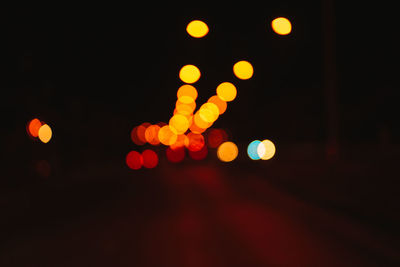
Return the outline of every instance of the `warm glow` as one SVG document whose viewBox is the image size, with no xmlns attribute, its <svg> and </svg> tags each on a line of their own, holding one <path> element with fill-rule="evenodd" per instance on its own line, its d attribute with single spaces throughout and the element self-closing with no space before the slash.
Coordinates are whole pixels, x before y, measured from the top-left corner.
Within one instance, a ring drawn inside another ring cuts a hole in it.
<svg viewBox="0 0 400 267">
<path fill-rule="evenodd" d="M 177 98 L 179 99 L 184 96 L 188 96 L 195 100 L 197 99 L 198 93 L 195 87 L 191 85 L 187 84 L 185 84 L 180 87 L 177 92 Z"/>
<path fill-rule="evenodd" d="M 178 135 L 176 140 L 175 143 L 171 144 L 170 147 L 170 148 L 174 150 L 175 149 L 176 149 L 186 146 L 184 145 L 188 143 L 188 137 L 184 134 L 180 134 L 182 135 Z"/>
<path fill-rule="evenodd" d="M 224 113 L 225 112 L 227 108 L 227 104 L 226 101 L 223 100 L 218 97 L 218 95 L 213 95 L 215 96 L 210 97 L 207 102 L 215 104 L 218 108 L 219 109 L 219 113 L 220 115 Z"/>
<path fill-rule="evenodd" d="M 30 121 L 28 125 L 28 134 L 33 137 L 38 137 L 38 133 L 39 129 L 42 125 L 41 121 L 39 119 L 35 118 Z"/>
<path fill-rule="evenodd" d="M 48 143 L 52 137 L 52 131 L 49 125 L 45 124 L 39 128 L 38 134 L 38 138 L 44 143 Z"/>
<path fill-rule="evenodd" d="M 177 163 L 183 161 L 185 157 L 185 148 L 183 147 L 178 148 L 174 149 L 173 149 L 169 147 L 169 148 L 166 149 L 166 154 L 167 158 L 170 162 Z"/>
<path fill-rule="evenodd" d="M 233 71 L 236 77 L 240 79 L 244 80 L 248 79 L 252 77 L 254 72 L 253 66 L 247 61 L 240 61 L 233 65 Z"/>
<path fill-rule="evenodd" d="M 208 151 L 207 146 L 204 145 L 201 149 L 197 151 L 193 151 L 189 150 L 189 156 L 194 160 L 201 160 L 205 159 L 208 153 Z"/>
<path fill-rule="evenodd" d="M 196 66 L 192 65 L 184 65 L 186 66 L 182 67 L 179 73 L 179 76 L 181 80 L 185 83 L 190 83 L 188 84 L 194 83 L 199 80 L 199 79 L 201 75 L 200 71 Z"/>
<path fill-rule="evenodd" d="M 136 170 L 140 169 L 142 166 L 143 162 L 142 157 L 140 153 L 136 151 L 131 151 L 127 154 L 126 159 L 126 164 L 127 164 L 129 168 Z"/>
<path fill-rule="evenodd" d="M 205 121 L 202 117 L 201 115 L 200 117 L 200 112 L 196 112 L 196 114 L 194 116 L 193 120 L 193 124 L 197 124 L 195 125 L 200 128 L 205 129 L 209 128 L 212 124 L 212 122 Z"/>
<path fill-rule="evenodd" d="M 272 158 L 275 154 L 276 150 L 275 146 L 273 142 L 267 139 L 265 140 L 264 140 L 258 145 L 257 152 L 259 157 L 263 160 L 268 160 Z"/>
<path fill-rule="evenodd" d="M 160 129 L 160 126 L 156 125 L 152 125 L 148 127 L 147 128 L 145 131 L 145 138 L 148 143 L 154 145 L 158 145 L 160 142 L 158 138 L 158 133 Z"/>
<path fill-rule="evenodd" d="M 156 153 L 152 150 L 148 149 L 144 151 L 143 150 L 141 157 L 142 155 L 143 166 L 146 168 L 153 168 L 157 166 L 158 162 L 158 157 Z"/>
<path fill-rule="evenodd" d="M 252 141 L 248 146 L 247 151 L 248 156 L 253 160 L 259 160 L 260 158 L 260 156 L 258 154 L 258 148 L 261 143 L 262 142 L 258 140 L 254 140 L 256 141 Z"/>
<path fill-rule="evenodd" d="M 196 103 L 194 101 L 188 104 L 183 103 L 179 100 L 177 100 L 175 108 L 177 113 L 187 116 L 192 115 L 192 114 L 196 107 Z"/>
<path fill-rule="evenodd" d="M 227 135 L 225 131 L 221 129 L 211 129 L 208 133 L 207 138 L 207 142 L 209 147 L 212 148 L 216 148 L 221 144 L 227 140 Z"/>
<path fill-rule="evenodd" d="M 229 162 L 235 160 L 238 155 L 238 147 L 232 142 L 224 142 L 218 147 L 217 151 L 217 155 L 220 160 L 224 162 Z"/>
<path fill-rule="evenodd" d="M 177 134 L 176 134 L 170 129 L 169 125 L 164 125 L 166 126 L 161 127 L 158 133 L 158 137 L 161 143 L 168 146 L 175 143 L 177 139 Z"/>
<path fill-rule="evenodd" d="M 188 134 L 187 137 L 188 138 L 185 144 L 189 151 L 198 151 L 202 149 L 205 144 L 204 138 L 203 135 L 199 134 L 196 134 L 191 132 L 191 133 Z"/>
<path fill-rule="evenodd" d="M 199 114 L 203 120 L 209 123 L 214 123 L 212 122 L 216 121 L 219 116 L 219 110 L 217 106 L 215 104 L 207 102 L 200 107 Z"/>
<path fill-rule="evenodd" d="M 198 126 L 194 120 L 193 119 L 193 123 L 192 123 L 189 128 L 192 133 L 199 134 L 203 133 L 206 129 L 207 131 L 207 128 L 202 128 Z"/>
<path fill-rule="evenodd" d="M 205 36 L 209 31 L 207 24 L 202 21 L 198 20 L 192 20 L 187 26 L 186 30 L 190 36 L 194 37 L 195 38 L 200 38 Z"/>
<path fill-rule="evenodd" d="M 188 130 L 189 126 L 189 121 L 185 116 L 180 114 L 176 114 L 170 119 L 169 124 L 169 125 L 173 131 L 175 130 L 177 134 L 182 134 L 186 132 Z"/>
<path fill-rule="evenodd" d="M 292 28 L 291 22 L 286 18 L 282 17 L 278 17 L 271 22 L 272 30 L 273 28 L 274 32 L 280 35 L 287 35 L 291 32 Z"/>
<path fill-rule="evenodd" d="M 228 82 L 223 82 L 217 87 L 216 91 L 219 98 L 227 102 L 234 100 L 237 94 L 237 92 L 236 88 L 232 83 Z"/>
</svg>

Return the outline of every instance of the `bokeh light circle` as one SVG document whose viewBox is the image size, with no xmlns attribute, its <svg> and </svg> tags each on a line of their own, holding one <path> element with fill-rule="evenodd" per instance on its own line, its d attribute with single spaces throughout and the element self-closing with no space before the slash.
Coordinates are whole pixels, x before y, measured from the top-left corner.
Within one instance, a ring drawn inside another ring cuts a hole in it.
<svg viewBox="0 0 400 267">
<path fill-rule="evenodd" d="M 236 98 L 237 92 L 236 88 L 232 83 L 228 82 L 223 82 L 217 87 L 216 91 L 219 98 L 227 102 L 233 101 Z"/>
<path fill-rule="evenodd" d="M 210 97 L 207 102 L 215 104 L 218 108 L 219 112 L 220 115 L 224 113 L 225 112 L 227 108 L 227 104 L 226 101 L 223 100 L 218 97 L 218 95 L 213 95 L 215 96 Z"/>
<path fill-rule="evenodd" d="M 226 162 L 230 162 L 234 160 L 238 155 L 238 147 L 232 142 L 224 142 L 218 147 L 217 152 L 217 156 L 221 161 Z"/>
<path fill-rule="evenodd" d="M 287 35 L 291 32 L 292 28 L 291 22 L 286 18 L 282 17 L 277 17 L 279 18 L 275 18 L 271 23 L 272 28 L 274 31 L 276 33 L 280 35 Z"/>
<path fill-rule="evenodd" d="M 146 168 L 153 168 L 157 166 L 158 162 L 158 155 L 153 150 L 147 149 L 148 150 L 144 150 L 141 155 L 142 156 L 143 166 Z"/>
<path fill-rule="evenodd" d="M 194 37 L 195 38 L 201 38 L 205 36 L 209 31 L 207 24 L 202 21 L 198 20 L 193 20 L 187 25 L 186 30 L 190 36 Z"/>
<path fill-rule="evenodd" d="M 259 157 L 263 160 L 268 160 L 272 158 L 275 154 L 276 150 L 276 148 L 273 142 L 267 139 L 265 139 L 258 145 L 257 152 Z"/>
<path fill-rule="evenodd" d="M 236 63 L 235 63 L 233 67 L 233 71 L 236 77 L 243 80 L 249 79 L 253 76 L 254 70 L 252 65 L 247 61 L 240 61 Z"/>
<path fill-rule="evenodd" d="M 261 143 L 261 141 L 259 140 L 254 140 L 249 144 L 247 149 L 247 153 L 250 158 L 250 159 L 255 160 L 259 160 L 261 158 L 258 153 L 258 148 Z"/>
<path fill-rule="evenodd" d="M 126 159 L 126 163 L 129 168 L 135 170 L 137 170 L 141 168 L 143 163 L 142 159 L 142 155 L 139 152 L 135 151 L 131 151 L 127 154 Z"/>
<path fill-rule="evenodd" d="M 41 126 L 42 126 L 42 122 L 39 119 L 35 118 L 28 123 L 27 130 L 29 135 L 33 137 L 38 137 L 38 132 Z"/>
<path fill-rule="evenodd" d="M 158 133 L 158 137 L 161 143 L 168 146 L 175 143 L 177 139 L 177 134 L 172 131 L 169 125 L 164 125 L 166 126 L 161 127 Z"/>
<path fill-rule="evenodd" d="M 176 114 L 170 119 L 169 124 L 173 129 L 171 130 L 176 130 L 177 134 L 182 134 L 186 132 L 188 130 L 189 126 L 189 121 L 185 116 L 180 114 Z"/>
<path fill-rule="evenodd" d="M 195 100 L 197 99 L 198 93 L 195 87 L 191 85 L 187 84 L 183 84 L 178 90 L 177 93 L 177 97 L 178 99 L 182 97 L 183 96 L 188 96 Z"/>
<path fill-rule="evenodd" d="M 44 143 L 48 143 L 52 137 L 52 130 L 49 125 L 45 124 L 41 126 L 38 131 L 38 136 L 39 140 L 43 142 Z"/>
<path fill-rule="evenodd" d="M 179 73 L 179 78 L 185 83 L 191 84 L 194 83 L 200 79 L 201 73 L 199 69 L 196 66 L 192 65 L 186 65 L 182 67 Z"/>
</svg>

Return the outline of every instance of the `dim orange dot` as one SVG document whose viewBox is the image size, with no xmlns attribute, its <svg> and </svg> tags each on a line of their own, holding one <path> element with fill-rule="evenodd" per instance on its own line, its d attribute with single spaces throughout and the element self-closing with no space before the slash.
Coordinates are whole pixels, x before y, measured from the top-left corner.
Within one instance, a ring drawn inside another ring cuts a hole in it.
<svg viewBox="0 0 400 267">
<path fill-rule="evenodd" d="M 215 95 L 211 97 L 208 100 L 209 103 L 213 103 L 214 104 L 218 107 L 220 115 L 224 113 L 225 112 L 227 108 L 227 102 L 218 97 L 218 95 Z"/>
<path fill-rule="evenodd" d="M 41 121 L 39 119 L 35 118 L 30 121 L 28 125 L 28 134 L 33 137 L 38 137 L 38 133 L 39 129 L 42 125 Z"/>
<path fill-rule="evenodd" d="M 238 155 L 238 149 L 236 145 L 232 142 L 224 142 L 218 147 L 217 151 L 217 155 L 220 160 L 224 162 L 229 162 L 235 160 Z"/>
<path fill-rule="evenodd" d="M 237 92 L 236 88 L 232 83 L 228 82 L 223 82 L 218 86 L 216 90 L 218 97 L 227 102 L 233 101 L 236 98 Z"/>
<path fill-rule="evenodd" d="M 192 65 L 186 65 L 182 67 L 179 73 L 179 76 L 181 80 L 185 83 L 191 84 L 197 82 L 199 79 L 201 75 L 200 71 L 196 66 Z"/>
<path fill-rule="evenodd" d="M 273 28 L 274 32 L 280 35 L 287 35 L 291 32 L 292 28 L 291 22 L 286 18 L 282 17 L 278 17 L 271 22 L 272 30 Z"/>
<path fill-rule="evenodd" d="M 140 153 L 136 151 L 131 151 L 127 154 L 126 159 L 126 163 L 128 167 L 132 169 L 137 170 L 141 168 L 143 163 L 142 157 Z"/>
<path fill-rule="evenodd" d="M 252 65 L 247 61 L 240 61 L 236 63 L 235 63 L 233 67 L 233 71 L 236 77 L 243 80 L 249 79 L 253 76 L 254 70 Z"/>
<path fill-rule="evenodd" d="M 202 21 L 198 20 L 193 20 L 187 25 L 186 30 L 190 36 L 194 37 L 195 38 L 201 38 L 205 36 L 209 31 L 207 24 Z"/>
<path fill-rule="evenodd" d="M 152 150 L 148 149 L 142 152 L 143 166 L 146 168 L 153 168 L 157 166 L 158 162 L 158 157 L 156 153 Z"/>
</svg>

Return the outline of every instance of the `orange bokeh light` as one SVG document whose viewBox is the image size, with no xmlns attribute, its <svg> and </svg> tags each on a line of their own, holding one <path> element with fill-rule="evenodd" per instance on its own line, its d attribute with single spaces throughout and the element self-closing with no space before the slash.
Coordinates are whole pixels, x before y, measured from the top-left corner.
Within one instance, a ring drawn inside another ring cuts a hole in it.
<svg viewBox="0 0 400 267">
<path fill-rule="evenodd" d="M 38 137 L 39 128 L 42 126 L 42 122 L 39 119 L 35 118 L 28 123 L 27 131 L 28 129 L 28 134 L 33 137 Z"/>
<path fill-rule="evenodd" d="M 175 143 L 177 139 L 177 134 L 173 132 L 169 126 L 170 125 L 166 125 L 162 127 L 161 127 L 158 133 L 158 137 L 161 143 L 168 146 Z"/>
<path fill-rule="evenodd" d="M 236 88 L 232 83 L 228 82 L 223 82 L 217 87 L 216 91 L 219 98 L 227 102 L 233 101 L 236 98 L 237 92 Z"/>
<path fill-rule="evenodd" d="M 188 139 L 186 135 L 184 134 L 180 134 L 182 135 L 178 135 L 176 140 L 175 143 L 171 144 L 170 147 L 172 149 L 176 149 L 186 146 L 184 145 L 188 142 L 187 138 Z"/>
<path fill-rule="evenodd" d="M 207 24 L 200 20 L 193 20 L 187 25 L 186 30 L 189 35 L 195 38 L 201 38 L 205 36 L 209 31 Z"/>
<path fill-rule="evenodd" d="M 253 76 L 254 70 L 252 65 L 247 61 L 243 61 L 245 60 L 241 61 L 240 61 L 234 64 L 233 69 L 233 71 L 236 77 L 243 80 L 249 79 Z"/>
<path fill-rule="evenodd" d="M 238 149 L 236 145 L 232 142 L 224 142 L 218 147 L 217 151 L 217 155 L 220 160 L 224 162 L 229 162 L 235 160 L 238 155 Z"/>
<path fill-rule="evenodd" d="M 179 76 L 181 80 L 185 83 L 191 84 L 196 82 L 200 79 L 201 73 L 199 69 L 195 66 L 193 65 L 186 65 L 182 67 L 179 73 Z"/>
<path fill-rule="evenodd" d="M 170 120 L 169 122 L 169 126 L 170 126 L 172 131 L 176 131 L 177 134 L 183 134 L 188 130 L 189 126 L 189 120 L 183 115 L 179 114 L 175 114 Z"/>
<path fill-rule="evenodd" d="M 188 96 L 195 100 L 197 99 L 198 93 L 195 87 L 191 85 L 187 84 L 184 84 L 178 89 L 177 94 L 177 98 L 179 99 L 184 96 Z"/>
<path fill-rule="evenodd" d="M 38 135 L 39 140 L 43 142 L 43 143 L 47 143 L 51 140 L 52 136 L 52 130 L 50 126 L 46 124 L 44 124 L 39 128 Z"/>
<path fill-rule="evenodd" d="M 206 121 L 201 117 L 199 112 L 195 112 L 197 113 L 195 114 L 193 120 L 193 124 L 197 124 L 195 125 L 199 128 L 205 129 L 209 128 L 212 124 L 212 123 Z"/>
<path fill-rule="evenodd" d="M 145 138 L 148 143 L 152 145 L 158 145 L 160 142 L 158 138 L 158 133 L 160 129 L 160 126 L 156 125 L 150 125 L 150 126 L 146 128 L 145 133 Z"/>
<path fill-rule="evenodd" d="M 190 132 L 192 133 L 188 133 L 187 138 L 187 142 L 185 145 L 189 151 L 198 151 L 202 149 L 205 145 L 205 141 L 203 135 L 199 134 L 197 134 Z"/>
<path fill-rule="evenodd" d="M 219 112 L 220 115 L 224 113 L 225 112 L 227 108 L 227 102 L 218 97 L 218 95 L 214 95 L 208 99 L 208 102 L 211 103 L 215 104 L 218 108 Z"/>
</svg>

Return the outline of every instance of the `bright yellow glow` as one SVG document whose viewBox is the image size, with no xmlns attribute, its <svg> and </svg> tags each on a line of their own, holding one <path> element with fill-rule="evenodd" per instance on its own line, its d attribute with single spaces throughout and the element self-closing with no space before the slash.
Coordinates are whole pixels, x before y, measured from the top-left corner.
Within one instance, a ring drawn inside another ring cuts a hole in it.
<svg viewBox="0 0 400 267">
<path fill-rule="evenodd" d="M 199 80 L 199 79 L 201 75 L 200 71 L 196 66 L 192 65 L 186 65 L 182 67 L 179 73 L 179 76 L 181 80 L 185 83 L 191 84 L 194 83 Z"/>
<path fill-rule="evenodd" d="M 181 96 L 178 100 L 182 103 L 186 104 L 190 104 L 194 102 L 194 99 L 192 97 L 188 96 Z"/>
<path fill-rule="evenodd" d="M 254 72 L 253 66 L 247 61 L 240 61 L 233 65 L 233 71 L 236 77 L 240 79 L 244 80 L 248 79 L 252 77 Z"/>
<path fill-rule="evenodd" d="M 170 125 L 166 125 L 162 127 L 161 127 L 158 133 L 158 137 L 161 143 L 168 146 L 175 143 L 177 139 L 177 134 L 174 133 L 169 126 Z"/>
<path fill-rule="evenodd" d="M 224 100 L 220 99 L 217 95 L 213 95 L 215 96 L 210 97 L 208 101 L 209 103 L 213 103 L 214 104 L 218 107 L 220 116 L 221 115 L 225 112 L 227 108 L 227 104 Z"/>
<path fill-rule="evenodd" d="M 198 20 L 192 20 L 187 26 L 186 30 L 190 36 L 194 37 L 195 38 L 200 38 L 205 36 L 209 31 L 207 24 L 202 21 Z"/>
<path fill-rule="evenodd" d="M 189 126 L 189 122 L 187 118 L 183 115 L 179 114 L 176 114 L 171 118 L 169 122 L 169 126 L 173 128 L 171 130 L 175 129 L 177 133 L 178 134 L 182 134 L 186 132 L 188 130 Z"/>
<path fill-rule="evenodd" d="M 257 149 L 257 153 L 259 157 L 263 160 L 267 160 L 272 158 L 275 154 L 276 150 L 275 146 L 273 142 L 267 139 L 265 140 L 264 140 L 258 145 Z"/>
<path fill-rule="evenodd" d="M 209 127 L 213 124 L 211 123 L 206 121 L 200 116 L 200 112 L 196 112 L 196 114 L 194 116 L 194 120 L 193 120 L 197 127 L 204 129 L 210 128 Z"/>
<path fill-rule="evenodd" d="M 177 92 L 177 98 L 179 99 L 183 96 L 188 96 L 190 97 L 194 100 L 196 100 L 198 93 L 195 87 L 191 85 L 187 84 L 185 84 L 180 87 Z"/>
<path fill-rule="evenodd" d="M 217 119 L 219 115 L 219 110 L 217 106 L 215 104 L 211 103 L 205 103 L 200 107 L 199 114 L 203 120 L 209 123 L 212 123 L 217 120 Z"/>
<path fill-rule="evenodd" d="M 229 162 L 235 160 L 238 155 L 238 147 L 232 142 L 224 142 L 218 147 L 217 151 L 217 155 L 220 160 L 224 162 Z"/>
<path fill-rule="evenodd" d="M 195 102 L 191 102 L 190 104 L 181 103 L 179 99 L 176 103 L 176 109 L 175 107 L 176 113 L 181 114 L 187 116 L 188 116 L 192 115 L 194 110 L 195 110 L 196 106 Z"/>
<path fill-rule="evenodd" d="M 272 30 L 273 28 L 274 32 L 280 35 L 287 35 L 291 32 L 292 28 L 291 22 L 286 18 L 282 17 L 278 17 L 271 22 Z"/>
<path fill-rule="evenodd" d="M 48 143 L 52 137 L 52 131 L 49 125 L 45 124 L 39 128 L 38 134 L 38 138 L 44 143 Z"/>
<path fill-rule="evenodd" d="M 216 91 L 219 98 L 227 102 L 234 100 L 237 94 L 237 92 L 236 88 L 232 83 L 228 82 L 223 82 L 217 87 Z"/>
</svg>

